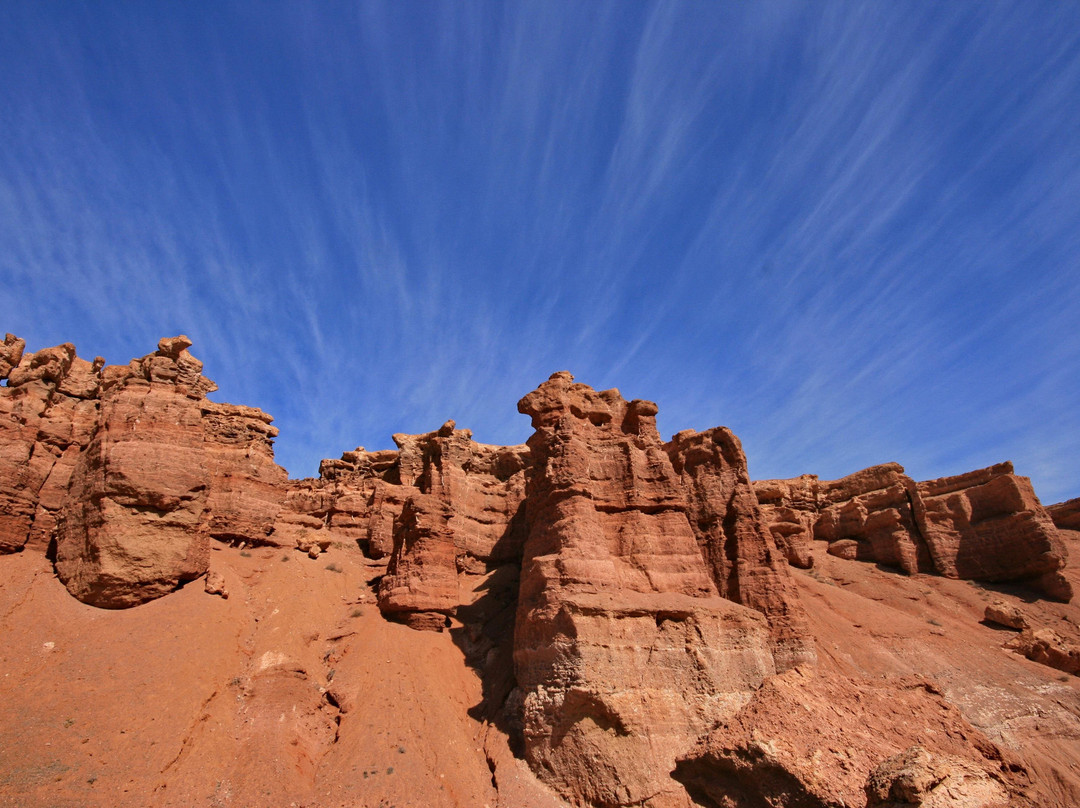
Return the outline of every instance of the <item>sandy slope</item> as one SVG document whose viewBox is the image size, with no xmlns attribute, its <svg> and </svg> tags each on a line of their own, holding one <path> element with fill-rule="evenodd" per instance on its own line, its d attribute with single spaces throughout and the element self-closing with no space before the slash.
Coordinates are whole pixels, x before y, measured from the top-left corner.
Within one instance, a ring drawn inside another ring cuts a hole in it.
<svg viewBox="0 0 1080 808">
<path fill-rule="evenodd" d="M 1034 624 L 1049 626 L 1065 636 L 1076 638 L 1080 624 L 1080 607 L 1035 599 L 1020 589 L 986 586 L 927 575 L 905 576 L 868 564 L 834 558 L 817 547 L 812 571 L 793 570 L 819 646 L 820 667 L 848 674 L 881 677 L 915 674 L 928 678 L 978 728 L 990 738 L 1020 756 L 1031 767 L 1037 797 L 1043 806 L 1080 806 L 1080 679 L 1022 658 L 1002 646 L 1014 632 L 982 622 L 986 604 L 998 599 L 1017 604 Z M 1073 562 L 1067 574 L 1076 585 L 1080 580 L 1077 567 L 1080 545 L 1070 546 Z"/>
<path fill-rule="evenodd" d="M 0 805 L 19 806 L 385 806 L 499 806 L 492 768 L 496 767 L 503 793 L 533 805 L 551 799 L 509 752 L 505 739 L 469 714 L 481 698 L 481 683 L 448 633 L 419 632 L 382 620 L 367 582 L 382 571 L 354 551 L 335 549 L 317 559 L 273 548 L 236 549 L 218 545 L 211 565 L 225 577 L 229 599 L 207 594 L 199 580 L 173 595 L 131 610 L 107 611 L 83 605 L 68 595 L 43 557 L 32 552 L 0 557 L 0 612 L 5 642 L 0 647 L 0 715 Z"/>
<path fill-rule="evenodd" d="M 481 720 L 482 681 L 466 663 L 459 632 L 420 632 L 383 620 L 373 602 L 372 583 L 384 570 L 353 549 L 337 547 L 317 559 L 275 548 L 240 549 L 216 545 L 211 567 L 224 577 L 229 599 L 206 593 L 200 580 L 171 595 L 132 609 L 111 612 L 84 605 L 68 595 L 45 558 L 33 551 L 0 557 L 0 716 L 0 806 L 254 806 L 525 806 L 560 805 L 511 753 L 505 735 Z M 986 735 L 1017 753 L 1030 766 L 1042 805 L 1080 805 L 1080 691 L 1077 678 L 1037 665 L 1001 647 L 1010 633 L 981 622 L 985 604 L 1001 597 L 1018 604 L 1033 622 L 1074 638 L 1080 635 L 1080 607 L 1025 599 L 1017 592 L 928 576 L 908 576 L 818 552 L 814 570 L 793 572 L 817 640 L 822 669 L 875 677 L 925 675 Z M 1080 582 L 1075 563 L 1068 575 Z"/>
</svg>

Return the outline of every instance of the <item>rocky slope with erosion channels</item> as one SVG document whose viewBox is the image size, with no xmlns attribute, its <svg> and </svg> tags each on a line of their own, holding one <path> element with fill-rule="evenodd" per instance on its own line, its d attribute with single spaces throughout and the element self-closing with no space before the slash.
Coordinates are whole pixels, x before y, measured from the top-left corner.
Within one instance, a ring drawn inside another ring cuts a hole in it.
<svg viewBox="0 0 1080 808">
<path fill-rule="evenodd" d="M 484 446 L 450 420 L 427 434 L 393 436 L 396 450 L 353 450 L 323 462 L 318 478 L 293 480 L 274 462 L 272 417 L 258 409 L 208 400 L 214 389 L 184 336 L 162 339 L 156 351 L 120 366 L 80 359 L 71 343 L 32 352 L 9 334 L 0 347 L 0 612 L 3 616 L 0 805 L 23 806 L 719 806 L 733 808 L 764 806 L 1070 806 L 1080 804 L 1080 611 L 1072 603 L 1080 508 L 1075 500 L 1046 508 L 1009 463 L 920 483 L 892 462 L 828 482 L 812 476 L 753 482 L 739 439 L 724 427 L 660 439 L 655 404 L 580 384 L 558 372 L 518 403 L 535 430 L 525 446 Z"/>
</svg>

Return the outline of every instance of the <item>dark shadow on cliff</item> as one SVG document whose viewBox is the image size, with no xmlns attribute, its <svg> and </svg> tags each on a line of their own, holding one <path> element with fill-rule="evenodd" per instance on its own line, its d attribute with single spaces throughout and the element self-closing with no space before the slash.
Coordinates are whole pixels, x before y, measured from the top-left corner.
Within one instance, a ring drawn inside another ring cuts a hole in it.
<svg viewBox="0 0 1080 808">
<path fill-rule="evenodd" d="M 465 573 L 466 580 L 473 579 L 472 590 L 476 596 L 471 603 L 459 606 L 450 633 L 453 642 L 461 649 L 467 663 L 481 679 L 482 700 L 467 711 L 473 719 L 490 723 L 508 736 L 512 750 L 517 757 L 523 756 L 520 716 L 512 715 L 506 704 L 516 685 L 513 660 L 514 632 L 520 571 L 520 560 L 489 566 L 486 572 L 478 574 Z"/>
</svg>

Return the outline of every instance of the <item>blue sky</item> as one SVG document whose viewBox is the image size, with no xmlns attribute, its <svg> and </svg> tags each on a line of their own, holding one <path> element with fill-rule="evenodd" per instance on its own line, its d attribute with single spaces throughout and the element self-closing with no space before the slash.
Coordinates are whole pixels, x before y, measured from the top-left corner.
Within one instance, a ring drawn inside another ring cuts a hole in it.
<svg viewBox="0 0 1080 808">
<path fill-rule="evenodd" d="M 532 431 L 515 402 L 556 370 L 570 369 L 580 381 L 659 402 L 661 433 L 725 424 L 742 437 L 754 478 L 814 473 L 830 478 L 894 459 L 920 480 L 1012 459 L 1047 503 L 1080 495 L 1080 5 L 1064 3 L 421 2 L 301 3 L 56 3 L 15 1 L 0 4 L 0 323 L 36 348 L 67 341 L 114 364 L 151 352 L 160 336 L 187 332 L 223 400 L 263 407 L 277 418 L 277 458 L 295 477 L 316 473 L 318 460 L 354 447 L 389 448 L 391 433 L 429 431 L 451 417 L 485 443 L 522 443 Z"/>
</svg>

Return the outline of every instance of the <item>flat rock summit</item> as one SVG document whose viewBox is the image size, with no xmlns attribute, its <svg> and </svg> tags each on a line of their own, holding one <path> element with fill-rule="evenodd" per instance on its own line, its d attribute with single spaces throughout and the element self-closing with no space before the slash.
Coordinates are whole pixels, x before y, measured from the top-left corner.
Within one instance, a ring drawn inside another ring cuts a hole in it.
<svg viewBox="0 0 1080 808">
<path fill-rule="evenodd" d="M 518 402 L 535 433 L 521 446 L 481 445 L 451 420 L 423 435 L 394 434 L 395 451 L 350 450 L 321 464 L 319 478 L 293 480 L 274 462 L 272 417 L 258 409 L 208 400 L 215 389 L 184 335 L 160 340 L 156 351 L 121 366 L 79 358 L 72 343 L 34 351 L 9 333 L 0 346 L 0 793 L 0 806 L 389 808 L 395 806 L 662 808 L 988 808 L 1080 806 L 1080 609 L 1071 602 L 1079 582 L 1080 499 L 1046 507 L 1009 462 L 947 478 L 916 482 L 892 461 L 829 482 L 811 474 L 787 480 L 753 480 L 739 439 L 726 427 L 660 438 L 654 403 L 592 388 L 559 371 Z"/>
</svg>

